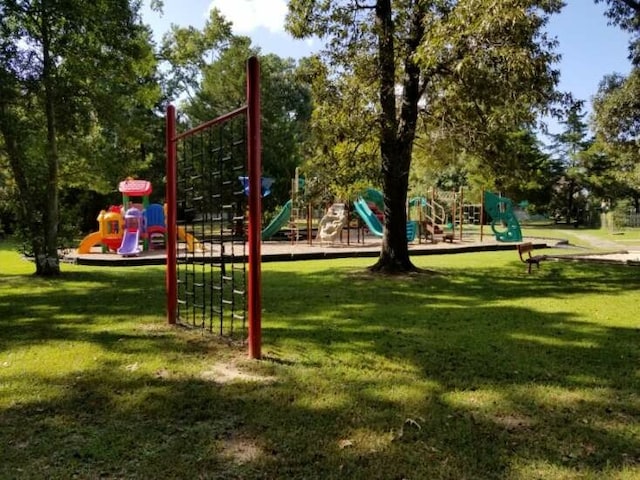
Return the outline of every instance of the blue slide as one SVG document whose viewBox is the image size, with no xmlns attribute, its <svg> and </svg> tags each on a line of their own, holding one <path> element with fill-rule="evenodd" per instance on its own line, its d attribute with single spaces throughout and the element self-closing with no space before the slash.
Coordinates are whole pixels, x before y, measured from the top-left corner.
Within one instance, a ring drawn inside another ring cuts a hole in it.
<svg viewBox="0 0 640 480">
<path fill-rule="evenodd" d="M 379 237 L 383 237 L 383 226 L 379 220 L 369 207 L 366 201 L 362 197 L 354 202 L 354 207 L 356 211 L 364 221 L 367 227 L 372 234 Z"/>
</svg>

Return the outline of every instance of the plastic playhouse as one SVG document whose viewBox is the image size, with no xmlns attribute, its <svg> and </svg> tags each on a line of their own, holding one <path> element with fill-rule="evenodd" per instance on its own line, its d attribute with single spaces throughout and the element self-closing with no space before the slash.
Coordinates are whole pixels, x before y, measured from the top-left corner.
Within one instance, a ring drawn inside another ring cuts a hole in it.
<svg viewBox="0 0 640 480">
<path fill-rule="evenodd" d="M 152 192 L 152 186 L 150 182 L 143 180 L 128 179 L 119 183 L 118 189 L 122 196 L 122 206 L 112 206 L 107 210 L 102 210 L 97 217 L 99 231 L 91 233 L 84 238 L 77 249 L 78 254 L 85 254 L 92 253 L 94 247 L 101 247 L 102 253 L 115 252 L 124 256 L 131 256 L 136 255 L 151 248 L 164 248 L 166 231 L 164 207 L 159 204 L 149 204 L 149 196 Z M 132 199 L 140 199 L 133 203 Z"/>
</svg>

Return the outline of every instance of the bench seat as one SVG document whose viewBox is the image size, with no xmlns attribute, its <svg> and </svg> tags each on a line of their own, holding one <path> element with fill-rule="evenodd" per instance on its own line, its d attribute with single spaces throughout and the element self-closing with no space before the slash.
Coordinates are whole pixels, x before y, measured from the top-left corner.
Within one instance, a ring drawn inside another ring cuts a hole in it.
<svg viewBox="0 0 640 480">
<path fill-rule="evenodd" d="M 532 255 L 531 253 L 534 249 L 534 245 L 530 242 L 526 242 L 517 245 L 517 250 L 521 261 L 527 265 L 527 270 L 530 275 L 532 266 L 532 265 L 536 265 L 538 269 L 540 266 L 540 262 L 547 259 L 547 255 Z"/>
</svg>

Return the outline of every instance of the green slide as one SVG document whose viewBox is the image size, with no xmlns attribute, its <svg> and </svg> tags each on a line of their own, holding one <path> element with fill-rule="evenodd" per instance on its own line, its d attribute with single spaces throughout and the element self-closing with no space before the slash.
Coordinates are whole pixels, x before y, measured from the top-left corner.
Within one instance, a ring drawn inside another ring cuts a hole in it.
<svg viewBox="0 0 640 480">
<path fill-rule="evenodd" d="M 291 214 L 292 205 L 292 201 L 290 200 L 286 202 L 280 211 L 267 227 L 262 230 L 261 235 L 261 240 L 266 240 L 274 235 L 289 221 Z"/>
<path fill-rule="evenodd" d="M 382 192 L 379 191 L 372 188 L 368 188 L 362 193 L 361 197 L 368 202 L 375 204 L 378 209 L 382 212 L 384 212 L 384 198 Z"/>
<path fill-rule="evenodd" d="M 379 237 L 383 237 L 383 225 L 369 207 L 366 200 L 363 197 L 354 202 L 354 207 L 356 211 L 365 223 L 372 234 Z M 415 240 L 417 232 L 418 223 L 415 221 L 408 221 L 406 228 L 407 241 L 410 242 Z"/>
<path fill-rule="evenodd" d="M 363 197 L 354 202 L 354 207 L 359 216 L 360 216 L 367 226 L 367 227 L 372 234 L 379 237 L 383 237 L 383 226 L 375 215 L 368 206 L 367 202 Z"/>
</svg>

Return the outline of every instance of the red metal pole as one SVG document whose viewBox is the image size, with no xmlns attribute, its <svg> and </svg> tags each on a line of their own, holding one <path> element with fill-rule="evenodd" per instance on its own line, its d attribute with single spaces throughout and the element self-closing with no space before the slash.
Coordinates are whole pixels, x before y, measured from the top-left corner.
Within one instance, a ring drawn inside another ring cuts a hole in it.
<svg viewBox="0 0 640 480">
<path fill-rule="evenodd" d="M 462 243 L 463 237 L 463 231 L 464 209 L 464 191 L 462 186 L 461 185 L 459 192 L 460 192 L 459 205 L 459 227 L 460 225 L 459 232 L 459 238 Z"/>
<path fill-rule="evenodd" d="M 247 63 L 247 105 L 248 157 L 249 192 L 249 219 L 248 238 L 249 260 L 248 295 L 248 327 L 249 358 L 256 359 L 261 359 L 261 172 L 261 139 L 260 84 L 260 70 L 259 63 L 256 57 L 250 57 Z"/>
<path fill-rule="evenodd" d="M 167 216 L 166 220 L 167 236 L 166 288 L 167 300 L 167 318 L 168 324 L 175 325 L 177 320 L 177 274 L 176 270 L 177 264 L 177 244 L 176 191 L 177 169 L 176 160 L 177 154 L 175 137 L 176 135 L 176 114 L 174 105 L 169 105 L 166 114 L 166 190 Z"/>
<path fill-rule="evenodd" d="M 483 236 L 484 216 L 484 208 L 485 204 L 484 197 L 485 190 L 483 188 L 481 191 L 481 197 L 480 218 L 480 242 L 483 242 Z"/>
</svg>

